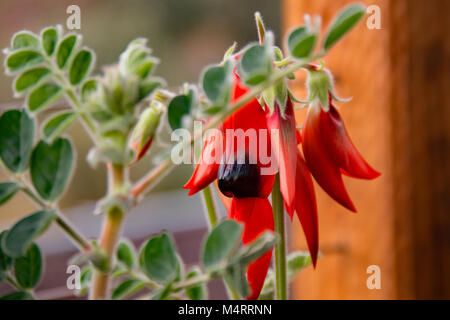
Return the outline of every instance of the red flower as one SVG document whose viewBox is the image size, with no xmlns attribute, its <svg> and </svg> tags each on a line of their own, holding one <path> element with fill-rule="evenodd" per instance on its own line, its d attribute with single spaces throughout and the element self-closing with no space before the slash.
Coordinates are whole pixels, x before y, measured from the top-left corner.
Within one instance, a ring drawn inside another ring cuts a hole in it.
<svg viewBox="0 0 450 320">
<path fill-rule="evenodd" d="M 255 99 L 234 113 L 224 121 L 220 129 L 225 137 L 225 142 L 214 136 L 209 136 L 206 141 L 202 152 L 202 156 L 191 178 L 183 188 L 190 189 L 189 195 L 196 193 L 217 179 L 220 191 L 226 196 L 232 198 L 228 217 L 244 223 L 243 240 L 244 245 L 254 240 L 262 233 L 267 230 L 273 230 L 274 226 L 272 208 L 267 198 L 271 192 L 276 174 L 261 174 L 262 169 L 270 167 L 272 163 L 263 163 L 260 154 L 271 155 L 272 142 L 280 173 L 281 190 L 283 194 L 287 210 L 292 218 L 294 210 L 296 211 L 304 229 L 314 266 L 316 264 L 318 248 L 318 229 L 316 204 L 312 180 L 303 158 L 297 146 L 299 137 L 295 127 L 294 113 L 292 103 L 288 100 L 285 115 L 282 116 L 278 106 L 273 114 L 266 113 L 256 99 Z M 262 288 L 271 261 L 272 249 L 257 260 L 248 266 L 247 276 L 251 289 L 251 293 L 248 299 L 257 299 Z M 236 142 L 237 136 L 226 135 L 228 129 L 238 130 L 242 129 L 244 133 L 248 133 L 249 128 L 257 130 L 257 148 L 251 148 L 248 143 L 241 147 Z M 246 93 L 248 89 L 242 86 L 237 75 L 234 84 L 233 100 L 237 100 L 241 96 Z M 269 129 L 280 129 L 280 134 L 278 139 L 271 141 Z M 267 139 L 261 141 L 259 133 L 260 129 L 265 130 Z M 216 158 L 220 155 L 222 159 L 220 164 L 214 162 L 212 157 Z M 235 162 L 245 158 L 245 164 Z"/>
<path fill-rule="evenodd" d="M 318 183 L 332 198 L 345 207 L 350 210 L 356 212 L 355 207 L 347 193 L 342 180 L 342 174 L 361 179 L 373 179 L 381 175 L 369 166 L 359 153 L 350 139 L 340 116 L 338 112 L 332 104 L 330 93 L 329 111 L 325 111 L 318 103 L 312 103 L 307 114 L 303 131 L 303 150 L 308 168 Z"/>
</svg>

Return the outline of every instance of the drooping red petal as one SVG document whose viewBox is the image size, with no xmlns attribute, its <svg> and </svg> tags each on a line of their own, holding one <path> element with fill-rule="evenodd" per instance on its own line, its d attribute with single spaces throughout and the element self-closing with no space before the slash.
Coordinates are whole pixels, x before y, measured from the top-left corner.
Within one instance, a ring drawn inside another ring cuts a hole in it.
<svg viewBox="0 0 450 320">
<path fill-rule="evenodd" d="M 323 139 L 327 144 L 328 151 L 334 161 L 335 161 L 345 174 L 355 178 L 368 179 L 373 179 L 379 176 L 381 174 L 374 170 L 363 158 L 353 144 L 347 132 L 343 122 L 338 112 L 334 106 L 330 104 L 330 108 L 328 112 L 321 110 L 320 125 L 322 129 Z"/>
<path fill-rule="evenodd" d="M 272 210 L 270 203 L 267 199 L 257 198 L 243 198 L 241 199 L 233 198 L 230 213 L 230 217 L 244 224 L 243 241 L 244 245 L 254 240 L 265 231 L 267 230 L 274 231 L 274 224 Z M 272 253 L 272 249 L 258 259 L 247 266 L 247 277 L 251 291 L 251 292 L 247 299 L 254 300 L 258 298 L 264 283 L 270 264 Z"/>
<path fill-rule="evenodd" d="M 280 188 L 286 208 L 292 220 L 294 209 L 293 203 L 296 190 L 295 181 L 297 161 L 297 153 L 298 147 L 297 138 L 298 140 L 295 122 L 295 116 L 292 103 L 288 97 L 284 117 L 281 113 L 279 106 L 276 103 L 272 115 L 270 115 L 269 107 L 267 109 L 267 125 L 270 130 L 278 130 L 278 139 L 274 139 L 272 142 L 272 149 L 275 154 L 279 168 L 280 184 Z"/>
<path fill-rule="evenodd" d="M 208 135 L 204 144 L 201 156 L 192 176 L 189 180 L 182 188 L 190 189 L 189 195 L 192 195 L 203 189 L 216 179 L 218 172 L 224 146 L 223 138 L 221 135 L 222 131 L 218 130 Z"/>
<path fill-rule="evenodd" d="M 295 210 L 302 226 L 306 239 L 314 268 L 316 265 L 319 247 L 318 224 L 318 220 L 316 199 L 311 175 L 307 167 L 304 159 L 300 152 L 298 152 L 297 159 L 296 182 L 296 187 L 297 191 L 295 197 Z"/>
<path fill-rule="evenodd" d="M 327 128 L 322 128 L 320 120 L 321 109 L 320 105 L 311 105 L 307 114 L 303 131 L 303 151 L 308 168 L 311 173 L 317 182 L 332 198 L 345 207 L 350 210 L 356 212 L 356 210 L 346 190 L 341 176 L 341 172 L 337 162 L 332 157 L 328 152 L 327 143 L 323 138 L 327 136 L 326 132 L 321 131 Z"/>
<path fill-rule="evenodd" d="M 272 189 L 277 169 L 276 163 L 271 156 L 271 143 L 270 134 L 267 126 L 265 113 L 257 99 L 253 99 L 248 103 L 232 114 L 223 122 L 223 129 L 225 133 L 225 161 L 229 161 L 230 157 L 236 157 L 238 153 L 243 153 L 248 155 L 249 159 L 258 165 L 262 173 L 259 184 L 259 196 L 265 198 L 269 195 Z M 236 74 L 233 91 L 233 101 L 235 101 L 249 90 L 242 85 Z"/>
</svg>

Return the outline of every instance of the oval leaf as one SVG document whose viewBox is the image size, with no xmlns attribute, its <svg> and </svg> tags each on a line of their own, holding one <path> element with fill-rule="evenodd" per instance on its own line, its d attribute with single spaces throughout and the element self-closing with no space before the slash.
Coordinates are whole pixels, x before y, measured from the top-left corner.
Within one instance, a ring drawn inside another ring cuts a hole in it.
<svg viewBox="0 0 450 320">
<path fill-rule="evenodd" d="M 288 47 L 292 56 L 296 58 L 303 58 L 309 56 L 313 50 L 317 39 L 317 35 L 315 33 L 311 33 L 306 27 L 299 27 L 291 32 L 288 38 Z"/>
<path fill-rule="evenodd" d="M 135 265 L 136 259 L 136 251 L 133 244 L 128 240 L 126 239 L 122 239 L 119 244 L 117 250 L 117 260 L 124 266 L 128 269 L 133 269 Z"/>
<path fill-rule="evenodd" d="M 34 50 L 27 49 L 23 49 L 15 52 L 9 55 L 6 59 L 6 65 L 8 72 L 13 73 L 21 71 L 35 66 L 43 61 L 44 57 L 38 52 Z"/>
<path fill-rule="evenodd" d="M 70 58 L 73 54 L 75 50 L 78 38 L 76 34 L 72 34 L 67 36 L 59 43 L 56 54 L 56 61 L 57 65 L 60 69 L 64 69 L 67 65 Z"/>
<path fill-rule="evenodd" d="M 48 28 L 44 30 L 43 30 L 41 34 L 41 37 L 42 45 L 47 55 L 50 56 L 54 53 L 58 40 L 58 36 L 59 34 L 57 30 L 53 28 Z"/>
<path fill-rule="evenodd" d="M 202 80 L 202 86 L 206 96 L 213 104 L 217 104 L 222 105 L 228 102 L 230 97 L 231 87 L 231 69 L 230 62 L 226 62 L 223 66 L 214 66 L 210 67 L 204 72 Z"/>
<path fill-rule="evenodd" d="M 360 19 L 364 16 L 365 12 L 365 6 L 361 4 L 354 4 L 348 6 L 341 11 L 337 16 L 329 29 L 325 38 L 323 49 L 327 50 L 331 47 L 351 29 L 355 26 Z"/>
<path fill-rule="evenodd" d="M 14 258 L 16 258 L 25 255 L 30 246 L 35 239 L 48 229 L 55 216 L 54 210 L 43 210 L 34 213 L 18 221 L 8 232 L 2 240 L 2 247 L 5 253 Z"/>
<path fill-rule="evenodd" d="M 206 283 L 202 283 L 197 286 L 189 287 L 188 286 L 185 290 L 186 297 L 191 300 L 206 300 L 208 295 Z M 201 270 L 197 267 L 195 267 L 189 271 L 186 277 L 187 280 L 194 278 L 201 275 Z"/>
<path fill-rule="evenodd" d="M 3 182 L 5 183 L 0 183 L 0 205 L 3 204 L 13 197 L 16 192 L 22 188 L 16 183 L 14 182 Z"/>
<path fill-rule="evenodd" d="M 34 120 L 28 116 L 25 111 L 13 110 L 4 112 L 0 119 L 0 156 L 3 162 L 8 169 L 16 173 L 25 171 L 28 165 L 30 156 L 34 141 Z"/>
<path fill-rule="evenodd" d="M 74 121 L 77 117 L 77 112 L 63 112 L 55 115 L 47 120 L 43 126 L 42 133 L 43 137 L 48 141 L 52 141 L 56 138 L 60 136 Z"/>
<path fill-rule="evenodd" d="M 0 297 L 0 300 L 33 300 L 33 296 L 29 293 L 25 291 L 18 291 L 16 292 L 10 293 L 4 296 Z"/>
<path fill-rule="evenodd" d="M 160 283 L 165 284 L 171 283 L 173 281 L 177 278 L 179 271 L 179 262 L 176 253 L 175 247 L 172 240 L 168 234 L 164 233 L 148 240 L 144 245 L 140 251 L 140 255 L 139 259 L 141 270 L 151 279 Z"/>
<path fill-rule="evenodd" d="M 136 279 L 127 279 L 118 285 L 113 291 L 111 297 L 111 299 L 116 300 L 124 299 L 140 290 L 141 288 L 145 286 L 145 284 L 143 281 Z"/>
<path fill-rule="evenodd" d="M 190 96 L 184 95 L 179 95 L 172 99 L 168 107 L 168 121 L 170 126 L 173 131 L 182 127 L 182 121 L 183 117 L 190 114 L 191 104 L 191 100 Z"/>
<path fill-rule="evenodd" d="M 89 73 L 92 68 L 94 57 L 93 53 L 90 50 L 84 49 L 79 51 L 75 57 L 70 67 L 69 74 L 69 80 L 72 85 L 77 85 L 82 82 Z"/>
<path fill-rule="evenodd" d="M 42 274 L 42 256 L 39 247 L 34 243 L 27 251 L 25 255 L 14 260 L 14 271 L 17 282 L 24 288 L 29 289 L 34 288 L 39 282 L 41 278 Z"/>
<path fill-rule="evenodd" d="M 224 220 L 216 226 L 208 236 L 203 248 L 202 261 L 204 266 L 207 271 L 214 271 L 225 266 L 231 254 L 240 242 L 242 230 L 242 227 L 236 222 L 232 220 Z"/>
<path fill-rule="evenodd" d="M 3 238 L 6 237 L 8 231 L 4 230 L 6 231 L 1 232 L 0 235 L 0 273 L 3 273 L 1 274 L 8 272 L 12 267 L 13 259 L 4 252 L 2 248 L 1 243 L 3 242 Z"/>
<path fill-rule="evenodd" d="M 35 48 L 39 47 L 39 39 L 32 33 L 28 31 L 22 31 L 15 34 L 12 39 L 11 45 L 13 50 L 28 48 Z"/>
<path fill-rule="evenodd" d="M 43 110 L 48 107 L 57 100 L 60 96 L 62 92 L 62 88 L 56 84 L 50 83 L 45 83 L 32 91 L 27 100 L 27 104 L 29 112 L 38 112 Z"/>
<path fill-rule="evenodd" d="M 32 154 L 30 167 L 31 179 L 35 188 L 42 198 L 51 201 L 57 199 L 62 193 L 71 175 L 72 168 L 74 157 L 72 146 L 69 140 L 64 138 L 59 138 L 51 144 L 42 141 L 37 145 Z"/>
<path fill-rule="evenodd" d="M 38 67 L 40 68 L 35 68 L 27 71 L 22 74 L 15 80 L 14 85 L 14 89 L 17 93 L 21 93 L 35 86 L 44 79 L 48 77 L 51 73 L 52 72 L 48 69 L 43 67 Z"/>
<path fill-rule="evenodd" d="M 272 62 L 269 54 L 266 47 L 259 45 L 254 45 L 247 50 L 241 57 L 240 68 L 242 75 L 243 79 L 247 84 L 252 85 L 256 85 L 262 82 L 267 79 L 270 74 L 272 70 Z"/>
</svg>

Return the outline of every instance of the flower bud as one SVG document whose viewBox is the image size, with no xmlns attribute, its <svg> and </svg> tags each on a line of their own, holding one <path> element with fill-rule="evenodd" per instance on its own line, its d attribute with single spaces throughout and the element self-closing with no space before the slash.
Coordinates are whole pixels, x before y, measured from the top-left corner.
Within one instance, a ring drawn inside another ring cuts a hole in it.
<svg viewBox="0 0 450 320">
<path fill-rule="evenodd" d="M 144 110 L 140 116 L 138 121 L 132 133 L 131 138 L 129 142 L 129 146 L 134 152 L 134 161 L 131 163 L 133 164 L 138 161 L 143 157 L 150 147 L 152 142 L 160 120 L 162 114 L 163 108 L 162 104 L 154 101 L 148 108 Z"/>
<path fill-rule="evenodd" d="M 333 92 L 332 80 L 332 76 L 330 72 L 325 69 L 319 70 L 315 68 L 309 68 L 308 76 L 306 82 L 309 94 L 307 99 L 311 102 L 314 100 L 318 99 L 326 112 L 329 108 L 329 93 Z"/>
</svg>

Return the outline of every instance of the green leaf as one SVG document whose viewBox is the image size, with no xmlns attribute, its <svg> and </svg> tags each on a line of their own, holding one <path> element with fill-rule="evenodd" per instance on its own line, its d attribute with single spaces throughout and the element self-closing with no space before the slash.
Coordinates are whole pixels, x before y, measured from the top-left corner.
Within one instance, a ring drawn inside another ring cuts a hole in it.
<svg viewBox="0 0 450 320">
<path fill-rule="evenodd" d="M 206 283 L 202 283 L 198 285 L 191 287 L 187 287 L 185 290 L 186 297 L 191 300 L 206 300 L 208 295 L 208 293 Z M 193 267 L 188 273 L 186 277 L 187 280 L 194 278 L 201 275 L 202 274 L 201 270 L 197 267 Z"/>
<path fill-rule="evenodd" d="M 38 284 L 40 279 L 41 279 L 43 268 L 42 256 L 39 247 L 34 243 L 27 251 L 25 255 L 14 260 L 14 271 L 17 282 L 19 283 L 21 287 L 28 289 L 34 288 Z"/>
<path fill-rule="evenodd" d="M 34 139 L 34 120 L 28 116 L 25 110 L 21 111 L 17 110 L 9 110 L 2 114 L 0 118 L 0 156 L 3 162 L 8 169 L 16 173 L 25 171 L 28 166 L 29 160 L 33 145 Z"/>
<path fill-rule="evenodd" d="M 135 293 L 145 286 L 144 282 L 138 279 L 127 279 L 121 283 L 113 290 L 112 294 L 111 299 L 116 300 L 124 299 Z"/>
<path fill-rule="evenodd" d="M 42 45 L 47 55 L 50 56 L 54 53 L 58 41 L 59 35 L 59 31 L 54 28 L 47 28 L 42 31 L 41 35 L 41 39 Z"/>
<path fill-rule="evenodd" d="M 359 3 L 350 5 L 343 9 L 337 16 L 328 31 L 323 46 L 326 51 L 331 47 L 350 30 L 352 29 L 365 14 L 365 6 Z"/>
<path fill-rule="evenodd" d="M 53 83 L 45 83 L 36 88 L 32 91 L 28 97 L 27 102 L 27 106 L 31 113 L 41 111 L 47 107 L 48 107 L 57 100 L 60 96 L 62 92 L 62 88 L 58 85 Z"/>
<path fill-rule="evenodd" d="M 246 84 L 251 85 L 256 85 L 266 80 L 270 74 L 272 70 L 272 63 L 271 58 L 266 47 L 259 45 L 253 45 L 242 55 L 240 63 L 240 67 L 241 75 Z"/>
<path fill-rule="evenodd" d="M 291 280 L 303 269 L 308 266 L 312 264 L 312 261 L 310 256 L 308 252 L 298 251 L 289 254 L 287 258 L 287 271 L 288 279 Z"/>
<path fill-rule="evenodd" d="M 306 27 L 303 26 L 296 29 L 291 32 L 288 38 L 288 47 L 290 52 L 293 57 L 298 58 L 303 58 L 309 56 L 313 50 L 316 43 L 317 38 L 317 34 L 309 31 Z"/>
<path fill-rule="evenodd" d="M 249 289 L 246 274 L 246 270 L 247 270 L 246 266 L 239 263 L 235 263 L 237 264 L 230 265 L 226 270 L 224 274 L 224 279 L 228 285 L 242 297 L 247 297 L 249 293 Z"/>
<path fill-rule="evenodd" d="M 16 79 L 14 83 L 14 89 L 17 93 L 21 93 L 35 86 L 39 83 L 45 79 L 50 75 L 51 75 L 51 71 L 47 68 L 43 67 L 39 67 L 37 68 L 31 69 L 23 73 L 18 77 Z"/>
<path fill-rule="evenodd" d="M 94 58 L 93 52 L 87 49 L 83 49 L 77 53 L 70 67 L 69 74 L 69 80 L 72 85 L 77 85 L 82 82 L 92 69 Z"/>
<path fill-rule="evenodd" d="M 68 64 L 68 62 L 73 54 L 75 50 L 77 44 L 78 38 L 78 36 L 74 34 L 71 34 L 62 39 L 57 48 L 56 55 L 56 61 L 57 65 L 60 69 L 64 69 Z"/>
<path fill-rule="evenodd" d="M 139 96 L 138 101 L 140 101 L 146 98 L 150 95 L 159 87 L 163 85 L 164 81 L 165 80 L 156 77 L 152 77 L 147 79 L 140 81 L 139 86 Z"/>
<path fill-rule="evenodd" d="M 61 135 L 74 121 L 77 117 L 79 115 L 75 112 L 68 111 L 70 112 L 62 112 L 55 115 L 48 119 L 43 125 L 42 134 L 45 140 L 50 142 Z"/>
<path fill-rule="evenodd" d="M 170 126 L 173 131 L 177 129 L 182 128 L 183 124 L 182 121 L 184 116 L 189 115 L 191 110 L 193 94 L 188 95 L 179 95 L 173 98 L 169 104 L 168 109 L 168 121 Z"/>
<path fill-rule="evenodd" d="M 43 62 L 44 58 L 39 52 L 34 50 L 28 49 L 21 49 L 23 50 L 16 51 L 9 55 L 6 59 L 6 68 L 9 73 L 15 73 L 35 66 Z"/>
<path fill-rule="evenodd" d="M 267 231 L 262 234 L 256 239 L 242 248 L 237 252 L 233 258 L 233 261 L 239 261 L 240 264 L 246 265 L 256 260 L 264 254 L 273 247 L 276 243 L 274 233 L 270 231 Z"/>
<path fill-rule="evenodd" d="M 83 84 L 81 88 L 81 97 L 83 102 L 86 102 L 89 95 L 97 89 L 97 86 L 98 84 L 96 79 L 87 79 Z"/>
<path fill-rule="evenodd" d="M 154 290 L 153 294 L 150 299 L 153 300 L 169 300 L 170 298 L 170 294 L 172 287 L 171 288 L 171 283 L 170 283 L 163 288 L 155 291 Z"/>
<path fill-rule="evenodd" d="M 136 263 L 136 251 L 134 246 L 130 241 L 126 239 L 122 239 L 119 244 L 117 250 L 117 260 L 124 266 L 128 269 L 130 269 L 130 270 L 134 268 Z"/>
<path fill-rule="evenodd" d="M 10 293 L 1 297 L 0 296 L 0 300 L 33 300 L 33 296 L 29 293 L 25 291 L 15 291 L 17 292 Z"/>
<path fill-rule="evenodd" d="M 204 245 L 202 255 L 202 261 L 205 268 L 208 272 L 215 271 L 225 266 L 234 250 L 240 243 L 242 228 L 238 223 L 232 220 L 224 220 L 215 227 L 208 236 Z"/>
<path fill-rule="evenodd" d="M 139 259 L 141 270 L 151 279 L 163 284 L 168 284 L 172 282 L 177 278 L 179 271 L 179 262 L 176 254 L 176 250 L 173 242 L 169 235 L 165 233 L 150 239 L 145 243 L 140 251 L 140 255 Z"/>
<path fill-rule="evenodd" d="M 2 248 L 1 243 L 3 242 L 3 238 L 6 237 L 8 231 L 6 230 L 0 233 L 0 273 L 6 272 L 10 270 L 11 270 L 13 261 L 13 259 L 4 252 Z"/>
<path fill-rule="evenodd" d="M 2 182 L 4 183 L 0 183 L 0 205 L 1 205 L 5 203 L 14 196 L 17 191 L 21 189 L 20 185 L 14 182 Z"/>
<path fill-rule="evenodd" d="M 32 33 L 28 31 L 20 31 L 13 36 L 11 44 L 12 49 L 16 50 L 20 49 L 29 48 L 38 48 L 39 46 L 39 39 Z"/>
<path fill-rule="evenodd" d="M 204 73 L 202 79 L 202 87 L 204 92 L 207 97 L 213 104 L 222 106 L 227 103 L 230 98 L 231 92 L 231 82 L 232 84 L 231 75 L 232 71 L 231 68 L 231 64 L 228 60 L 224 65 L 220 66 L 213 66 L 208 68 Z"/>
<path fill-rule="evenodd" d="M 34 213 L 18 221 L 8 232 L 3 238 L 1 245 L 6 254 L 14 258 L 17 258 L 26 254 L 27 251 L 34 240 L 39 236 L 46 231 L 55 217 L 55 212 L 51 210 L 43 210 Z"/>
<path fill-rule="evenodd" d="M 39 142 L 32 154 L 30 167 L 31 179 L 35 188 L 42 198 L 46 200 L 53 201 L 61 195 L 71 175 L 74 157 L 72 146 L 69 140 L 64 138 L 58 138 L 51 144 L 49 144 L 44 141 Z"/>
</svg>

